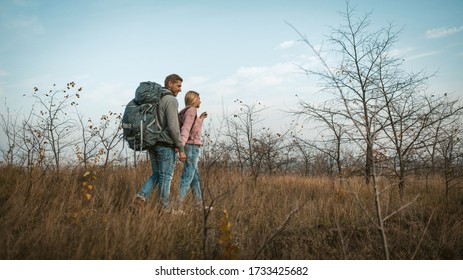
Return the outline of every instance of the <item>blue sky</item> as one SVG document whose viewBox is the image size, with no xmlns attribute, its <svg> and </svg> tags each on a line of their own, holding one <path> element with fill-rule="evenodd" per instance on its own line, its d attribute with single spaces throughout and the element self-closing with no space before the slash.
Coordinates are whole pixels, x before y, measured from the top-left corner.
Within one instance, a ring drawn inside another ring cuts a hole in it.
<svg viewBox="0 0 463 280">
<path fill-rule="evenodd" d="M 211 119 L 225 111 L 232 112 L 237 109 L 233 100 L 240 99 L 249 104 L 259 101 L 271 109 L 266 112 L 277 119 L 283 116 L 279 109 L 293 108 L 297 101 L 296 94 L 309 101 L 317 90 L 316 83 L 300 73 L 297 64 L 309 67 L 313 63 L 312 52 L 298 40 L 298 36 L 284 21 L 291 23 L 317 45 L 326 41 L 331 26 L 336 28 L 343 22 L 339 12 L 345 10 L 345 0 L 307 1 L 296 0 L 236 1 L 155 1 L 118 0 L 114 1 L 92 0 L 69 1 L 55 0 L 1 0 L 0 5 L 0 82 L 1 113 L 5 112 L 4 97 L 12 109 L 27 108 L 29 100 L 22 95 L 30 92 L 36 86 L 45 91 L 51 90 L 53 84 L 64 87 L 70 80 L 83 87 L 80 111 L 95 118 L 109 111 L 122 112 L 124 106 L 132 97 L 139 82 L 147 80 L 162 82 L 165 76 L 171 73 L 178 73 L 184 78 L 183 91 L 179 96 L 183 107 L 183 94 L 191 89 L 201 93 L 203 110 L 207 110 Z M 372 11 L 372 25 L 379 27 L 392 23 L 398 28 L 404 28 L 394 50 L 406 60 L 404 67 L 411 72 L 425 69 L 430 73 L 438 70 L 436 78 L 430 82 L 430 91 L 454 93 L 457 97 L 462 96 L 463 80 L 462 72 L 463 58 L 463 0 L 397 0 L 382 1 L 350 0 L 351 4 L 361 13 Z"/>
</svg>

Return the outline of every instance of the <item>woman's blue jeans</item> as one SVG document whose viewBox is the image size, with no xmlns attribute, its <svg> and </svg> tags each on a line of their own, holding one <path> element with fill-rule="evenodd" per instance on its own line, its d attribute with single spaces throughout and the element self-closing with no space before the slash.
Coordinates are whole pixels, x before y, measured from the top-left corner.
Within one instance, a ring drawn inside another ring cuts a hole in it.
<svg viewBox="0 0 463 280">
<path fill-rule="evenodd" d="M 173 176 L 175 164 L 175 149 L 170 147 L 160 146 L 156 146 L 148 150 L 151 163 L 152 175 L 146 180 L 137 196 L 141 196 L 146 200 L 151 194 L 155 186 L 159 184 L 158 192 L 161 203 L 165 208 L 168 208 L 170 199 L 170 187 Z"/>
<path fill-rule="evenodd" d="M 200 146 L 189 144 L 185 144 L 185 151 L 187 158 L 183 165 L 183 170 L 181 175 L 179 203 L 182 203 L 184 199 L 187 194 L 189 187 L 191 186 L 194 197 L 197 203 L 202 202 L 202 193 L 200 185 L 200 178 L 199 173 L 198 166 L 200 151 Z"/>
</svg>

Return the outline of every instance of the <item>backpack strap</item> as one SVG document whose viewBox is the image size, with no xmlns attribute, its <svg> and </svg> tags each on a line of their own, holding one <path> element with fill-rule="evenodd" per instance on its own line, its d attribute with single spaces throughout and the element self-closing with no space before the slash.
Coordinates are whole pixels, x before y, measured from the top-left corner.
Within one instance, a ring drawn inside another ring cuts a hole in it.
<svg viewBox="0 0 463 280">
<path fill-rule="evenodd" d="M 183 125 L 186 113 L 190 108 L 194 108 L 192 106 L 188 106 L 186 107 L 179 112 L 179 121 L 180 129 Z M 197 115 L 195 115 L 195 118 L 193 122 L 192 127 L 192 129 L 196 121 L 197 117 Z"/>
<path fill-rule="evenodd" d="M 167 95 L 172 95 L 173 97 L 173 93 L 168 89 L 163 87 L 162 89 L 161 98 Z"/>
</svg>

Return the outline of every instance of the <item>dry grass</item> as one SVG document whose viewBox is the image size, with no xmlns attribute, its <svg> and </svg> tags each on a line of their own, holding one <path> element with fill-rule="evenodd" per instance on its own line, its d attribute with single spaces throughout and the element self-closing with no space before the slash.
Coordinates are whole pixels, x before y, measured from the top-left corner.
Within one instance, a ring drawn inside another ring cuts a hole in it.
<svg viewBox="0 0 463 280">
<path fill-rule="evenodd" d="M 221 169 L 203 171 L 203 183 L 206 203 L 214 203 L 214 210 L 205 218 L 204 213 L 193 208 L 192 199 L 186 201 L 185 215 L 166 214 L 158 211 L 155 194 L 151 197 L 144 212 L 137 213 L 130 210 L 131 203 L 137 190 L 149 173 L 149 166 L 145 165 L 136 169 L 117 168 L 104 170 L 92 170 L 96 176 L 83 178 L 84 170 L 63 170 L 60 175 L 35 172 L 31 174 L 19 168 L 1 167 L 0 180 L 0 259 L 225 259 L 229 258 L 256 259 L 383 259 L 380 235 L 352 193 L 357 194 L 366 211 L 373 216 L 373 195 L 358 177 L 341 182 L 330 178 L 311 178 L 291 176 L 265 176 L 256 183 L 246 175 Z M 456 189 L 446 201 L 442 182 L 435 178 L 426 183 L 421 179 L 409 180 L 405 201 L 401 203 L 394 187 L 383 196 L 384 211 L 390 213 L 419 194 L 417 201 L 387 220 L 386 227 L 391 259 L 463 259 L 463 193 Z M 171 198 L 174 202 L 178 193 L 179 174 L 176 172 L 172 186 Z M 383 187 L 392 186 L 387 180 L 380 180 Z"/>
</svg>

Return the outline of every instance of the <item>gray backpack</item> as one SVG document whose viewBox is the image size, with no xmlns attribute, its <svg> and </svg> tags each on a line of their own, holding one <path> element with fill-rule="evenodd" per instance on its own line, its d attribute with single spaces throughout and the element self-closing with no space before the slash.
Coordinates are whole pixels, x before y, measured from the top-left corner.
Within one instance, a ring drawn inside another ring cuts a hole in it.
<svg viewBox="0 0 463 280">
<path fill-rule="evenodd" d="M 124 111 L 122 119 L 123 137 L 127 142 L 131 149 L 141 151 L 146 149 L 155 145 L 158 140 L 162 130 L 158 122 L 157 107 L 158 109 L 159 102 L 164 95 L 170 93 L 170 91 L 164 88 L 159 84 L 147 81 L 149 82 L 141 82 L 135 93 L 135 98 L 128 103 Z"/>
</svg>

